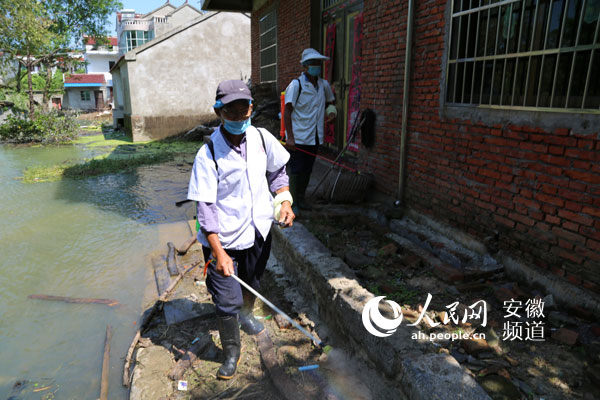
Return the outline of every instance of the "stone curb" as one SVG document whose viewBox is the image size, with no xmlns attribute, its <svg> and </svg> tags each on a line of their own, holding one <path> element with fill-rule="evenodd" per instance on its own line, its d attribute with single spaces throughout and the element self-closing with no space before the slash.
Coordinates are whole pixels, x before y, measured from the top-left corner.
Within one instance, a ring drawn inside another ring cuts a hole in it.
<svg viewBox="0 0 600 400">
<path fill-rule="evenodd" d="M 315 305 L 320 318 L 337 337 L 346 341 L 345 346 L 356 350 L 389 378 L 401 380 L 407 396 L 411 399 L 445 399 L 452 398 L 489 400 L 490 398 L 471 376 L 467 374 L 453 357 L 446 355 L 434 354 L 435 348 L 429 341 L 412 339 L 411 335 L 419 330 L 403 323 L 391 336 L 383 338 L 375 337 L 366 331 L 362 322 L 362 310 L 367 301 L 375 296 L 360 285 L 353 271 L 339 257 L 333 257 L 328 249 L 300 223 L 295 222 L 293 227 L 288 229 L 273 228 L 273 252 L 300 292 Z"/>
</svg>

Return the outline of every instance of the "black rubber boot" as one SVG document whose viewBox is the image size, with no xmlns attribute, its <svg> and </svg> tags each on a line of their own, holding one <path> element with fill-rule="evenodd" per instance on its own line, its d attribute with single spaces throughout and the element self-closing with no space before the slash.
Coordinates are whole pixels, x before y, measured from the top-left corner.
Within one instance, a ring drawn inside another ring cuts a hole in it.
<svg viewBox="0 0 600 400">
<path fill-rule="evenodd" d="M 255 297 L 250 291 L 243 290 L 243 306 L 241 311 L 239 315 L 239 318 L 242 330 L 247 334 L 251 335 L 255 335 L 263 331 L 265 328 L 263 324 L 255 319 L 252 312 L 254 307 Z"/>
<path fill-rule="evenodd" d="M 241 349 L 240 334 L 237 316 L 229 316 L 221 317 L 217 316 L 218 326 L 223 351 L 224 359 L 223 363 L 217 372 L 217 378 L 226 380 L 231 379 L 234 375 L 241 358 Z"/>
</svg>

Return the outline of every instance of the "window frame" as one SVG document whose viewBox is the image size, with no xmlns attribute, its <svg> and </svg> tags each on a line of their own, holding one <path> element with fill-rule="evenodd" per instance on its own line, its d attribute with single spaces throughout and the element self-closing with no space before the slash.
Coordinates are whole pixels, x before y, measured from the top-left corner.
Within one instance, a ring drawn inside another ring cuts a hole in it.
<svg viewBox="0 0 600 400">
<path fill-rule="evenodd" d="M 81 90 L 80 93 L 80 100 L 86 102 L 91 101 L 91 94 L 89 90 Z"/>
<path fill-rule="evenodd" d="M 153 31 L 130 30 L 125 32 L 125 52 L 128 52 L 136 48 L 141 46 L 150 41 L 154 38 Z"/>
<path fill-rule="evenodd" d="M 476 7 L 468 0 L 467 10 L 454 11 L 455 4 L 462 5 L 464 0 L 449 0 L 443 69 L 444 73 L 441 94 L 442 103 L 446 108 L 513 110 L 559 113 L 600 114 L 600 108 L 586 108 L 588 91 L 591 85 L 590 75 L 600 56 L 600 17 L 596 22 L 590 44 L 580 45 L 579 40 L 588 0 L 582 0 L 582 11 L 575 15 L 576 23 L 573 46 L 564 46 L 562 42 L 570 2 L 578 0 L 547 0 L 548 11 L 542 15 L 545 19 L 540 28 L 537 20 L 540 1 L 531 0 L 502 0 L 494 2 L 489 0 L 472 0 L 479 3 Z M 570 107 L 572 94 L 571 89 L 578 53 L 585 56 L 585 52 L 589 52 L 587 64 L 585 83 L 581 100 L 581 107 Z M 571 55 L 568 84 L 563 106 L 556 106 L 555 98 L 560 58 L 564 54 Z M 528 39 L 522 52 L 523 15 L 526 4 L 534 7 L 532 21 L 527 22 L 535 27 L 529 31 L 534 35 L 537 30 L 541 30 L 542 49 L 533 50 L 536 35 Z M 563 1 L 560 10 L 557 43 L 555 48 L 548 48 L 548 37 L 554 10 L 552 5 L 558 1 Z M 530 71 L 534 57 L 541 57 L 538 82 L 534 90 L 535 105 L 527 105 L 532 96 L 529 92 L 529 78 L 533 75 Z M 518 94 L 515 90 L 519 71 L 518 66 L 521 59 L 527 71 L 519 83 L 524 84 L 522 104 L 514 102 Z M 555 55 L 548 86 L 542 86 L 544 60 Z M 492 10 L 497 23 L 492 54 L 488 55 L 488 40 Z M 485 85 L 486 63 L 491 63 L 492 68 L 489 98 L 484 102 L 483 90 Z M 499 53 L 500 28 L 505 18 L 509 21 L 503 53 Z M 483 55 L 479 55 L 478 42 L 481 38 L 480 21 L 486 21 L 485 40 Z M 494 102 L 494 81 L 499 74 L 500 96 Z M 547 106 L 540 106 L 540 101 L 545 87 L 550 94 Z M 461 41 L 463 35 L 462 30 L 463 16 L 467 16 L 466 44 Z M 519 13 L 514 27 L 510 27 L 514 17 L 514 5 L 519 5 Z M 479 86 L 474 85 L 479 67 L 481 67 L 481 79 Z M 474 35 L 470 35 L 471 21 L 478 24 Z M 475 43 L 471 52 L 468 42 L 471 36 L 475 36 Z M 470 68 L 472 76 L 468 87 L 466 78 Z M 465 99 L 465 87 L 471 88 L 470 96 Z M 506 81 L 509 85 L 512 79 L 512 86 L 507 93 L 504 86 Z M 462 90 L 459 99 L 454 93 L 457 88 Z M 507 79 L 507 67 L 509 63 L 513 64 Z M 515 51 L 508 52 L 514 39 Z M 480 90 L 477 100 L 474 91 L 477 86 Z M 518 29 L 512 39 L 511 28 Z M 496 73 L 496 65 L 500 65 L 502 72 Z M 510 100 L 510 104 L 505 104 L 505 94 Z M 456 45 L 451 40 L 458 35 Z M 461 66 L 463 77 L 459 77 Z M 456 30 L 455 21 L 459 22 Z"/>
<path fill-rule="evenodd" d="M 277 10 L 274 8 L 264 14 L 258 19 L 259 47 L 259 79 L 261 83 L 270 83 L 277 82 L 278 74 L 277 68 L 278 62 L 277 52 L 278 48 L 278 42 L 277 29 L 278 27 Z M 262 65 L 262 56 L 264 52 L 274 48 L 275 52 L 275 62 L 270 64 Z M 275 38 L 274 43 L 264 48 L 262 46 L 262 37 L 274 30 Z M 274 15 L 274 25 L 269 27 L 266 31 L 261 31 L 261 21 L 265 20 L 269 15 Z M 267 80 L 263 80 L 263 70 L 267 68 L 274 68 L 275 73 L 273 79 Z"/>
</svg>

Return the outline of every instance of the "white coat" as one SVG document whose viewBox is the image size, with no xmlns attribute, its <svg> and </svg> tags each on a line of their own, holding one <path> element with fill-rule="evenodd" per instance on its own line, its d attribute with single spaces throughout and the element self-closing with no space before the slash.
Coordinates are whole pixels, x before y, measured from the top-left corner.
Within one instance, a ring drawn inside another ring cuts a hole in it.
<svg viewBox="0 0 600 400">
<path fill-rule="evenodd" d="M 263 129 L 262 134 L 266 146 L 265 150 L 258 129 L 252 126 L 246 132 L 246 161 L 227 144 L 219 128 L 210 136 L 214 146 L 215 159 L 218 166 L 218 172 L 207 144 L 203 145 L 196 155 L 189 184 L 188 199 L 203 202 L 216 204 L 220 232 L 219 239 L 224 249 L 241 250 L 253 247 L 255 239 L 255 229 L 259 231 L 263 238 L 267 237 L 273 221 L 273 198 L 270 192 L 266 177 L 266 171 L 275 172 L 288 163 L 289 154 L 273 135 Z M 197 236 L 199 242 L 205 246 L 210 247 L 204 234 L 200 231 Z"/>
</svg>

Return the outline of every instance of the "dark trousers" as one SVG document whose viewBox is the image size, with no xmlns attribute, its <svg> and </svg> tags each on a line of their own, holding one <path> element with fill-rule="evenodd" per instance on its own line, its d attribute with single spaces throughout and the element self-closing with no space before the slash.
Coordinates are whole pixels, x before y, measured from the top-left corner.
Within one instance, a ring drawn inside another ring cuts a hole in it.
<svg viewBox="0 0 600 400">
<path fill-rule="evenodd" d="M 258 291 L 260 288 L 260 279 L 266 267 L 266 264 L 270 254 L 271 246 L 271 233 L 264 240 L 257 230 L 255 233 L 255 242 L 252 248 L 241 250 L 233 250 L 225 249 L 226 253 L 231 257 L 234 263 L 235 274 L 243 281 L 247 283 L 254 289 Z M 216 263 L 212 263 L 208 265 L 206 282 L 208 291 L 211 295 L 216 308 L 217 316 L 237 315 L 242 308 L 243 302 L 242 287 L 233 277 L 225 277 L 216 271 Z M 203 246 L 203 252 L 205 260 L 209 260 L 211 256 L 211 249 Z"/>
<path fill-rule="evenodd" d="M 290 157 L 289 164 L 290 174 L 306 174 L 310 175 L 312 172 L 313 166 L 315 162 L 315 156 L 318 152 L 319 145 L 296 145 L 297 150 L 290 152 Z M 307 154 L 304 151 L 309 152 L 315 155 Z"/>
<path fill-rule="evenodd" d="M 319 142 L 318 135 L 315 131 L 315 145 L 310 145 L 296 144 L 297 150 L 290 152 L 290 159 L 288 163 L 290 174 L 299 175 L 305 174 L 310 175 L 312 172 L 313 166 L 316 158 L 315 155 L 318 154 Z M 315 154 L 313 155 L 307 153 L 309 153 Z"/>
</svg>

